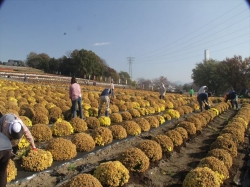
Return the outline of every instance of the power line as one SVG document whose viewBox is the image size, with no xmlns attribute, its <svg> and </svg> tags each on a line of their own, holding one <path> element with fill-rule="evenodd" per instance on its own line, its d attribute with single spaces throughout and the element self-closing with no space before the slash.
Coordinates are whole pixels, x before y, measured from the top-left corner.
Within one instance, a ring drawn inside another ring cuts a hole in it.
<svg viewBox="0 0 250 187">
<path fill-rule="evenodd" d="M 237 24 L 241 21 L 245 20 L 245 19 L 249 18 L 249 15 L 245 17 L 240 20 L 237 20 L 235 23 L 231 24 L 228 26 L 208 36 L 198 41 L 188 45 L 191 46 L 196 43 L 201 41 L 214 35 L 218 33 L 227 29 L 228 28 L 233 26 Z M 201 34 L 207 33 L 207 32 L 212 30 L 216 27 L 220 26 L 221 25 L 227 21 L 238 15 L 238 14 L 225 21 L 208 30 L 207 30 L 200 34 L 177 45 L 171 48 L 172 49 L 182 45 L 185 43 L 188 43 L 186 42 L 191 41 L 197 38 L 197 37 L 203 35 Z M 180 50 L 180 49 L 178 49 L 173 52 L 168 52 L 167 54 L 163 54 L 161 53 L 166 51 L 165 50 L 161 52 L 151 55 L 145 56 L 146 57 L 141 57 L 139 58 L 140 60 L 152 58 L 159 58 L 159 54 L 161 56 L 165 56 L 172 53 L 177 52 Z M 186 47 L 182 47 L 181 50 L 182 49 L 188 47 L 187 45 Z M 243 13 L 245 11 L 244 9 Z"/>
<path fill-rule="evenodd" d="M 198 57 L 202 57 L 203 55 L 204 54 L 201 54 L 197 55 L 189 57 L 182 58 L 175 60 L 169 60 L 166 62 L 154 62 L 154 65 L 159 64 L 169 64 L 174 63 L 185 60 L 194 58 Z M 211 53 L 209 54 L 219 52 L 226 49 L 240 45 L 245 44 L 249 44 L 250 40 L 248 41 L 243 42 L 230 46 L 220 49 L 213 51 L 208 51 Z M 144 64 L 153 64 L 150 62 L 148 63 L 143 63 Z M 137 64 L 141 64 L 141 63 L 137 63 Z"/>
<path fill-rule="evenodd" d="M 134 59 L 134 57 L 127 57 L 129 65 L 129 74 L 132 81 L 132 62 Z"/>
<path fill-rule="evenodd" d="M 220 16 L 211 21 L 204 25 L 192 32 L 191 32 L 188 34 L 180 38 L 169 44 L 155 50 L 150 52 L 148 52 L 145 54 L 138 55 L 137 57 L 144 58 L 148 58 L 144 56 L 152 56 L 154 55 L 149 55 L 150 53 L 154 53 L 160 50 L 161 49 L 162 49 L 169 46 L 169 45 L 174 44 L 178 41 L 179 41 L 196 32 L 200 30 L 206 26 L 216 21 L 217 20 L 230 12 L 243 4 L 245 3 L 243 2 L 239 4 L 233 8 L 229 10 Z M 246 8 L 243 12 L 246 10 L 247 10 Z M 236 16 L 239 14 L 235 15 Z M 226 22 L 225 20 L 224 22 Z M 241 12 L 242 14 L 242 11 Z"/>
</svg>

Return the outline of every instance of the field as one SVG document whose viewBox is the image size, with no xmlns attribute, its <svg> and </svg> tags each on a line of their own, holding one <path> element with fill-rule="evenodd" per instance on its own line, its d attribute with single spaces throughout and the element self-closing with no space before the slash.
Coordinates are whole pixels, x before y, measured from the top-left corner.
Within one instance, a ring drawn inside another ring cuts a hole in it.
<svg viewBox="0 0 250 187">
<path fill-rule="evenodd" d="M 226 170 L 220 169 L 226 167 L 226 161 L 219 169 L 214 166 L 209 166 L 214 174 L 216 182 L 220 182 L 219 186 L 227 187 L 232 186 L 248 186 L 246 178 L 247 169 L 249 138 L 248 140 L 249 107 L 247 99 L 240 99 L 241 109 L 237 111 L 230 108 L 230 103 L 224 103 L 222 98 L 213 97 L 209 99 L 213 104 L 209 111 L 199 112 L 197 100 L 186 95 L 174 94 L 167 94 L 165 100 L 159 100 L 157 92 L 116 88 L 116 98 L 111 108 L 110 119 L 103 118 L 98 128 L 93 126 L 87 119 L 97 118 L 98 96 L 103 87 L 82 85 L 83 94 L 83 106 L 87 128 L 83 132 L 92 136 L 96 144 L 92 151 L 77 151 L 76 155 L 69 159 L 53 160 L 52 164 L 41 171 L 28 171 L 21 167 L 23 161 L 20 155 L 13 158 L 18 173 L 7 186 L 12 187 L 31 187 L 53 186 L 64 187 L 72 185 L 72 179 L 82 173 L 94 176 L 97 167 L 110 161 L 121 161 L 121 154 L 132 148 L 140 147 L 149 159 L 149 166 L 141 170 L 132 171 L 130 167 L 128 177 L 125 172 L 121 176 L 114 174 L 113 179 L 120 181 L 118 185 L 113 186 L 138 187 L 181 187 L 186 177 L 192 170 L 197 168 L 201 161 L 208 157 L 209 152 L 214 149 L 212 145 L 221 139 L 232 142 L 231 148 L 227 150 L 233 163 Z M 22 73 L 13 79 L 1 78 L 1 94 L 0 103 L 6 106 L 0 108 L 1 112 L 15 112 L 19 115 L 28 117 L 32 125 L 28 127 L 32 130 L 37 124 L 34 116 L 38 116 L 43 110 L 48 119 L 48 123 L 39 121 L 52 129 L 62 120 L 72 123 L 69 110 L 71 105 L 67 94 L 68 82 L 57 79 L 42 79 L 38 78 L 23 82 Z M 112 132 L 112 139 L 102 142 L 94 136 L 97 128 L 111 129 L 112 126 L 122 126 L 126 131 L 126 136 L 119 138 Z M 143 142 L 152 141 L 157 142 L 157 137 L 170 137 L 173 146 L 167 147 L 159 140 L 160 150 L 155 147 L 142 147 Z M 52 139 L 63 138 L 70 140 L 77 134 L 75 125 L 74 132 L 65 135 L 53 133 Z M 144 124 L 139 126 L 139 130 L 130 126 L 131 121 L 138 123 L 138 119 L 147 119 L 149 125 L 147 129 Z M 37 147 L 43 150 L 47 148 L 49 140 L 36 142 Z M 33 118 L 26 113 L 21 112 L 24 107 L 34 110 Z M 62 111 L 53 116 L 51 110 L 57 106 Z M 182 123 L 189 122 L 195 129 L 194 133 Z M 110 181 L 106 176 L 106 181 L 101 181 L 103 186 L 112 186 L 104 182 Z M 24 147 L 18 153 L 22 155 L 23 151 L 28 151 L 28 147 Z M 42 104 L 45 109 L 35 110 Z M 176 133 L 182 126 L 182 133 Z M 128 163 L 124 162 L 125 167 L 129 167 Z M 226 149 L 223 145 L 220 149 Z M 223 177 L 219 178 L 218 173 Z M 52 156 L 56 159 L 57 155 Z M 31 162 L 31 170 L 33 166 Z"/>
</svg>

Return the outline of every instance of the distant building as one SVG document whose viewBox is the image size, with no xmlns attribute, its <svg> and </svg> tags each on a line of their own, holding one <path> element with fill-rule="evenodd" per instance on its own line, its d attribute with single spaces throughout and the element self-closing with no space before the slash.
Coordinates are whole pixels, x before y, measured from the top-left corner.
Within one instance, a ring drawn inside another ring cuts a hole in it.
<svg viewBox="0 0 250 187">
<path fill-rule="evenodd" d="M 24 62 L 21 60 L 8 60 L 8 62 L 4 65 L 13 66 L 24 66 Z"/>
<path fill-rule="evenodd" d="M 204 52 L 204 60 L 207 61 L 209 60 L 209 51 L 206 49 Z"/>
</svg>

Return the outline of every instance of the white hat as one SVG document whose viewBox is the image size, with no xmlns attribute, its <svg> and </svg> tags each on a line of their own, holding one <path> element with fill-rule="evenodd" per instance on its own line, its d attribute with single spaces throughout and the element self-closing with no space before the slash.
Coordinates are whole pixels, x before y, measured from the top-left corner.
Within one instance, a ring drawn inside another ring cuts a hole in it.
<svg viewBox="0 0 250 187">
<path fill-rule="evenodd" d="M 14 120 L 10 123 L 9 128 L 9 132 L 14 139 L 19 139 L 21 138 L 23 134 L 23 130 L 22 121 L 20 120 Z"/>
</svg>

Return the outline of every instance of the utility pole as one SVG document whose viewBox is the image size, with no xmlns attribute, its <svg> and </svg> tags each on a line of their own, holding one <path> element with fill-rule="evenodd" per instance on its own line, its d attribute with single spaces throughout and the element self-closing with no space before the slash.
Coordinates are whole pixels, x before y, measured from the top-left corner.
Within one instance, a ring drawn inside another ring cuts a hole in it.
<svg viewBox="0 0 250 187">
<path fill-rule="evenodd" d="M 132 62 L 134 59 L 134 57 L 127 57 L 129 65 L 129 74 L 132 81 Z"/>
</svg>

